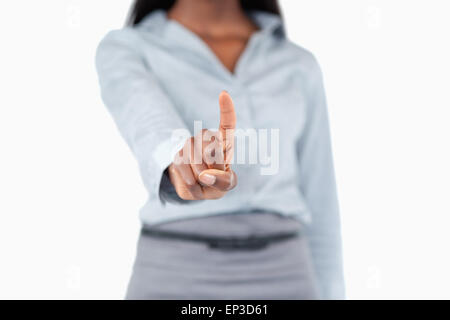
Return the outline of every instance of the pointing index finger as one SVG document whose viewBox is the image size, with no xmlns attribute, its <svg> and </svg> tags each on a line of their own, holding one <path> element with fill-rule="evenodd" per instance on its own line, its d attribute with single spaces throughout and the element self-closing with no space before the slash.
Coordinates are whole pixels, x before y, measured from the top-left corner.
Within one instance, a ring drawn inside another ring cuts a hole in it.
<svg viewBox="0 0 450 320">
<path fill-rule="evenodd" d="M 230 167 L 231 159 L 233 158 L 234 140 L 234 132 L 236 124 L 236 116 L 233 102 L 230 96 L 226 91 L 222 91 L 219 97 L 220 113 L 220 124 L 219 129 L 221 133 L 223 141 L 223 145 L 225 165 L 225 170 L 228 171 Z"/>
<path fill-rule="evenodd" d="M 233 101 L 227 91 L 222 91 L 219 97 L 220 115 L 220 130 L 222 134 L 223 139 L 226 140 L 227 136 L 227 131 L 232 134 L 235 128 L 236 122 L 236 118 Z M 233 135 L 229 136 L 229 138 L 233 138 Z"/>
</svg>

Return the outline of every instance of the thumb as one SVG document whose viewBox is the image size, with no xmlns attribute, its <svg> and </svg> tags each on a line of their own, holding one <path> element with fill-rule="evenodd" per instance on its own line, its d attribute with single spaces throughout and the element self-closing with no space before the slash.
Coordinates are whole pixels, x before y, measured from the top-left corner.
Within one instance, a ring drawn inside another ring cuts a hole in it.
<svg viewBox="0 0 450 320">
<path fill-rule="evenodd" d="M 230 170 L 229 171 L 225 171 L 214 169 L 208 169 L 201 172 L 199 176 L 200 182 L 209 187 L 225 192 L 230 190 L 234 188 L 237 184 L 237 177 L 234 171 Z"/>
</svg>

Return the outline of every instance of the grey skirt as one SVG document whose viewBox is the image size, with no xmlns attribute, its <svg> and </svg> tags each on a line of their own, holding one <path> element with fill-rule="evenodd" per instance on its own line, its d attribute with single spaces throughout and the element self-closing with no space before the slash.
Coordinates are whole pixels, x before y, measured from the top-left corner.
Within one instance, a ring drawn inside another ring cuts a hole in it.
<svg viewBox="0 0 450 320">
<path fill-rule="evenodd" d="M 254 250 L 223 250 L 211 247 L 204 243 L 185 240 L 163 239 L 141 234 L 138 243 L 137 252 L 132 275 L 129 283 L 126 299 L 238 299 L 319 299 L 318 289 L 307 240 L 304 235 L 272 244 L 262 249 Z M 262 212 L 230 214 L 185 220 L 162 224 L 156 227 L 162 230 L 178 231 L 209 236 L 229 236 L 238 237 L 257 236 L 301 230 L 302 226 L 298 221 L 275 214 Z"/>
</svg>

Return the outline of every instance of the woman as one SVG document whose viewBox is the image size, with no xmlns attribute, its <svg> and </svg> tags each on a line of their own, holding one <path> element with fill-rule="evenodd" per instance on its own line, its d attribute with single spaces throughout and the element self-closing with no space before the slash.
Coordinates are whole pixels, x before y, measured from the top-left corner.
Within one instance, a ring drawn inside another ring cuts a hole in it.
<svg viewBox="0 0 450 320">
<path fill-rule="evenodd" d="M 344 297 L 341 262 L 340 229 L 325 98 L 319 66 L 311 53 L 293 44 L 286 39 L 277 1 L 245 0 L 136 0 L 133 6 L 128 27 L 110 32 L 99 45 L 96 61 L 103 98 L 119 129 L 139 162 L 141 174 L 150 197 L 139 213 L 143 224 L 133 272 L 127 294 L 128 299 L 336 299 Z M 267 130 L 272 133 L 271 170 L 267 170 L 267 162 L 233 161 L 236 154 L 233 135 L 240 129 L 246 129 L 249 137 Z M 180 129 L 188 130 L 190 136 L 179 138 Z M 201 121 L 202 130 L 198 130 L 196 121 Z"/>
</svg>

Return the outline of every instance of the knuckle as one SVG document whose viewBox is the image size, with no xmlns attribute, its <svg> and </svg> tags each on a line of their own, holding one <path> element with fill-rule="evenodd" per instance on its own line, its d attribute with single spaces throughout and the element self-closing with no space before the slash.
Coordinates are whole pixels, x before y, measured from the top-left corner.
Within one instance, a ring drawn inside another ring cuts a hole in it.
<svg viewBox="0 0 450 320">
<path fill-rule="evenodd" d="M 177 192 L 178 195 L 181 199 L 186 200 L 190 200 L 190 196 L 186 193 L 182 192 Z"/>
<path fill-rule="evenodd" d="M 181 151 L 175 155 L 173 163 L 175 165 L 180 165 L 183 161 L 183 155 L 179 153 L 182 153 L 182 151 Z"/>
<path fill-rule="evenodd" d="M 181 156 L 188 155 L 189 155 L 191 150 L 194 143 L 193 137 L 191 137 L 187 139 L 184 145 L 180 151 Z"/>
<path fill-rule="evenodd" d="M 195 198 L 191 195 L 188 193 L 183 193 L 179 194 L 179 197 L 183 200 L 195 200 Z"/>
<path fill-rule="evenodd" d="M 180 188 L 180 190 L 176 190 L 177 193 L 179 197 L 183 200 L 199 200 L 197 196 L 194 195 L 196 194 L 191 193 L 188 189 L 184 187 L 185 188 Z"/>
<path fill-rule="evenodd" d="M 237 184 L 237 178 L 236 174 L 232 171 L 230 175 L 230 178 L 228 182 L 228 189 L 226 190 L 231 190 L 235 188 Z"/>
<path fill-rule="evenodd" d="M 168 167 L 168 172 L 171 174 L 175 174 L 176 172 L 175 164 L 173 164 Z"/>
<path fill-rule="evenodd" d="M 186 200 L 190 200 L 191 196 L 183 186 L 179 184 L 175 185 L 175 190 L 177 194 L 181 199 Z"/>
<path fill-rule="evenodd" d="M 191 179 L 187 179 L 186 181 L 185 179 L 185 184 L 187 188 L 187 189 L 191 190 L 195 189 L 196 185 L 197 187 L 197 182 L 195 180 Z"/>
<path fill-rule="evenodd" d="M 222 123 L 221 126 L 222 129 L 230 130 L 234 129 L 235 126 L 234 123 L 230 123 L 226 122 L 227 123 Z"/>
</svg>

